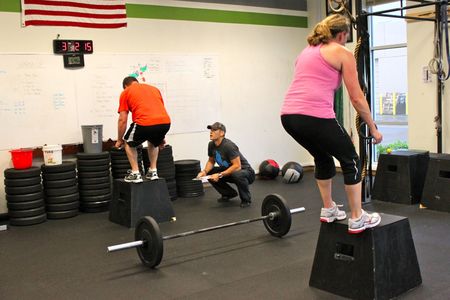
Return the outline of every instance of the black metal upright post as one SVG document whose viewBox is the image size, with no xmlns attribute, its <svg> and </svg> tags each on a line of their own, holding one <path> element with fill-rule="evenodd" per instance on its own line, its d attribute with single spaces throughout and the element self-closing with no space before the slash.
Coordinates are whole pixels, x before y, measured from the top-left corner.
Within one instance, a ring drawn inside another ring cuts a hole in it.
<svg viewBox="0 0 450 300">
<path fill-rule="evenodd" d="M 442 103 L 443 81 L 443 76 L 444 76 L 443 72 L 442 67 L 438 67 L 437 78 L 437 114 L 435 118 L 435 123 L 437 142 L 437 153 L 442 153 Z M 438 51 L 439 55 L 438 60 L 439 66 L 442 66 L 443 61 L 442 60 L 442 40 L 443 36 L 442 27 L 443 23 L 441 10 L 442 6 L 442 3 L 437 3 L 435 7 L 436 26 L 435 27 L 437 31 L 436 36 L 439 39 L 435 47 L 438 47 Z M 446 27 L 444 30 L 448 30 Z"/>
<path fill-rule="evenodd" d="M 369 107 L 371 107 L 371 75 L 370 68 L 371 64 L 370 55 L 370 46 L 368 28 L 368 16 L 363 13 L 362 0 L 357 0 L 355 5 L 357 18 L 356 17 L 357 27 L 357 39 L 359 42 L 359 47 L 358 56 L 356 57 L 357 63 L 359 83 L 366 97 Z M 372 146 L 370 140 L 360 139 L 359 142 L 359 152 L 362 164 L 361 166 L 362 172 L 367 176 L 363 176 L 362 187 L 362 203 L 370 202 L 372 186 Z"/>
</svg>

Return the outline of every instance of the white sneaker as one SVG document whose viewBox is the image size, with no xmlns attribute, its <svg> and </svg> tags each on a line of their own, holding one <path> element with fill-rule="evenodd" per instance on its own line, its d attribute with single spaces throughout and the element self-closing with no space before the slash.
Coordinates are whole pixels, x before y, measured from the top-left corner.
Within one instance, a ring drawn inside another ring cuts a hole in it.
<svg viewBox="0 0 450 300">
<path fill-rule="evenodd" d="M 145 179 L 151 180 L 155 180 L 159 179 L 156 168 L 155 170 L 153 170 L 149 169 L 145 177 L 147 178 Z"/>
<path fill-rule="evenodd" d="M 342 207 L 342 205 L 337 205 L 334 201 L 333 203 L 333 207 L 331 208 L 323 208 L 321 209 L 320 220 L 321 222 L 330 223 L 335 221 L 336 220 L 343 220 L 347 217 L 345 211 L 341 211 L 338 207 Z"/>
<path fill-rule="evenodd" d="M 140 173 L 133 173 L 131 172 L 127 174 L 124 179 L 125 182 L 139 183 L 143 182 L 142 178 Z"/>
<path fill-rule="evenodd" d="M 349 218 L 348 223 L 348 232 L 351 234 L 356 234 L 361 232 L 368 228 L 371 228 L 377 226 L 381 221 L 381 217 L 378 213 L 374 212 L 375 213 L 370 214 L 363 210 L 362 209 L 362 214 L 359 219 L 353 219 Z"/>
</svg>

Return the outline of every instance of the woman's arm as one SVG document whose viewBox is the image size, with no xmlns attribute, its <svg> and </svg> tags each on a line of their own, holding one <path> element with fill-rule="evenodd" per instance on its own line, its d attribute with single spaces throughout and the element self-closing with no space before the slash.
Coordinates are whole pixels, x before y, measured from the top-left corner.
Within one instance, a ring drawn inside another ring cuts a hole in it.
<svg viewBox="0 0 450 300">
<path fill-rule="evenodd" d="M 346 48 L 342 47 L 340 51 L 340 57 L 342 57 L 342 69 L 341 69 L 344 82 L 348 92 L 352 104 L 355 109 L 361 117 L 363 121 L 367 123 L 375 144 L 382 142 L 382 134 L 378 131 L 371 115 L 370 109 L 367 101 L 361 89 L 359 84 L 357 70 L 356 65 L 356 61 L 352 53 Z"/>
</svg>

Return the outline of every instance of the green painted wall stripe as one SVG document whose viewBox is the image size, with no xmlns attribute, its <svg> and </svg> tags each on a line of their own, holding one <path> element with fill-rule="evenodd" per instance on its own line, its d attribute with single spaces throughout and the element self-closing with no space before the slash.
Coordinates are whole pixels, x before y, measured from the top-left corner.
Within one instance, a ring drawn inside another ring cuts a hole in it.
<svg viewBox="0 0 450 300">
<path fill-rule="evenodd" d="M 283 26 L 304 28 L 308 27 L 307 17 L 301 16 L 280 15 L 274 14 L 250 12 L 246 12 L 219 10 L 194 8 L 175 7 L 151 5 L 131 4 L 126 4 L 127 10 L 127 16 L 130 18 L 157 19 L 196 21 L 211 22 L 260 25 Z M 20 0 L 0 0 L 0 12 L 21 12 Z"/>
<path fill-rule="evenodd" d="M 308 28 L 307 17 L 301 16 L 280 15 L 263 13 L 247 12 L 231 11 L 207 9 L 162 6 L 133 4 L 127 4 L 127 16 L 131 18 L 167 19 L 172 20 L 178 20 L 201 21 L 209 22 L 232 23 L 246 24 L 265 25 L 282 26 Z"/>
<path fill-rule="evenodd" d="M 0 0 L 0 11 L 5 12 L 21 12 L 21 1 L 19 0 Z"/>
</svg>

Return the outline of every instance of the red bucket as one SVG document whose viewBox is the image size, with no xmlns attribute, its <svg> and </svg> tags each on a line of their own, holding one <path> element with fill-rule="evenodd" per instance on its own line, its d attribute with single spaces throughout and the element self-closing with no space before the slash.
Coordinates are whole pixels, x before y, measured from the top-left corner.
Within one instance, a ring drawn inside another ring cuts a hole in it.
<svg viewBox="0 0 450 300">
<path fill-rule="evenodd" d="M 12 158 L 13 167 L 16 169 L 26 169 L 31 167 L 32 165 L 33 151 L 32 149 L 16 149 L 10 151 Z"/>
</svg>

